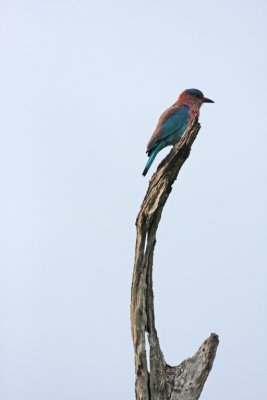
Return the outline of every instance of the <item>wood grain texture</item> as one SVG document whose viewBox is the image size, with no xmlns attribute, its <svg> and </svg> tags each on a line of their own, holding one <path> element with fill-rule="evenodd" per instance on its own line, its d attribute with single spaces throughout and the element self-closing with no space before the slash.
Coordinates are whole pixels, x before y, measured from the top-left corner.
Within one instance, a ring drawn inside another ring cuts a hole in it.
<svg viewBox="0 0 267 400">
<path fill-rule="evenodd" d="M 167 156 L 160 164 L 156 172 L 152 177 L 136 221 L 136 244 L 131 296 L 131 325 L 135 356 L 135 391 L 137 400 L 198 400 L 213 363 L 219 341 L 217 334 L 212 334 L 205 341 L 194 356 L 182 362 L 179 366 L 171 367 L 165 361 L 160 345 L 155 325 L 154 306 L 152 273 L 153 269 L 153 255 L 156 242 L 156 234 L 164 206 L 172 189 L 173 184 L 184 162 L 189 156 L 192 145 L 200 129 L 200 124 L 195 119 L 185 133 L 179 143 L 175 145 Z M 149 346 L 150 372 L 148 368 L 146 345 L 146 335 L 148 335 Z"/>
</svg>

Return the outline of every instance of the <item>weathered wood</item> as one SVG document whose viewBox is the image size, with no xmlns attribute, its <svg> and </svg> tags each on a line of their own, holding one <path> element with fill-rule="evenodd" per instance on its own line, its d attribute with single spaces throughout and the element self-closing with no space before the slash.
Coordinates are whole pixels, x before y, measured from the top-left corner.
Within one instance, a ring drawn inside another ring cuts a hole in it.
<svg viewBox="0 0 267 400">
<path fill-rule="evenodd" d="M 131 321 L 132 335 L 135 353 L 135 371 L 136 377 L 135 386 L 136 400 L 198 400 L 215 358 L 218 342 L 218 336 L 214 333 L 203 343 L 197 353 L 192 357 L 182 362 L 179 366 L 173 367 L 166 364 L 159 342 L 155 325 L 153 290 L 152 274 L 153 268 L 153 255 L 156 242 L 156 233 L 164 206 L 172 189 L 173 184 L 183 164 L 190 154 L 191 147 L 200 129 L 200 125 L 196 119 L 187 130 L 179 143 L 175 145 L 169 154 L 159 165 L 157 171 L 151 178 L 147 192 L 136 220 L 136 228 L 137 232 L 131 298 Z M 147 333 L 150 350 L 150 372 L 148 371 L 145 336 Z"/>
</svg>

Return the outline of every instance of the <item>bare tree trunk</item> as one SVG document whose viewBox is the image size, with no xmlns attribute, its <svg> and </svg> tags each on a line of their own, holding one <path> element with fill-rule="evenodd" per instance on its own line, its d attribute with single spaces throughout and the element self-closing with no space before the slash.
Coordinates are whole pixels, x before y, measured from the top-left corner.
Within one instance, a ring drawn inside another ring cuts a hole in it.
<svg viewBox="0 0 267 400">
<path fill-rule="evenodd" d="M 198 400 L 213 363 L 219 341 L 217 334 L 212 334 L 204 342 L 194 356 L 183 361 L 180 365 L 173 367 L 166 364 L 159 342 L 155 325 L 153 290 L 152 276 L 153 266 L 153 255 L 156 242 L 156 233 L 163 209 L 180 169 L 190 153 L 191 147 L 200 129 L 200 125 L 196 119 L 187 130 L 179 143 L 174 146 L 170 153 L 161 163 L 149 182 L 149 186 L 136 221 L 137 235 L 131 297 L 131 321 L 132 335 L 135 353 L 135 371 L 136 377 L 135 388 L 137 400 Z M 150 350 L 150 372 L 148 371 L 145 336 L 147 332 Z"/>
</svg>

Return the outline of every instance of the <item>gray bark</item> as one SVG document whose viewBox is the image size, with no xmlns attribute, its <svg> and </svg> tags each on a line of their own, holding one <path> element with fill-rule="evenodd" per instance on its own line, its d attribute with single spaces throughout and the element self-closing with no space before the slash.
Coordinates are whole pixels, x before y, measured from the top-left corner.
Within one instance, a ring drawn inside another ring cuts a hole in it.
<svg viewBox="0 0 267 400">
<path fill-rule="evenodd" d="M 198 400 L 213 363 L 218 345 L 218 336 L 212 333 L 204 342 L 194 356 L 185 360 L 179 366 L 171 367 L 166 363 L 160 346 L 155 324 L 153 289 L 152 275 L 153 267 L 153 255 L 156 242 L 156 233 L 164 206 L 172 189 L 173 184 L 183 164 L 190 154 L 191 147 L 200 129 L 200 125 L 196 119 L 187 130 L 181 140 L 173 148 L 169 154 L 158 167 L 157 171 L 151 178 L 147 192 L 136 220 L 136 227 L 137 233 L 131 297 L 131 325 L 135 356 L 135 391 L 137 400 Z M 148 371 L 145 336 L 147 333 L 149 343 L 150 371 Z"/>
</svg>

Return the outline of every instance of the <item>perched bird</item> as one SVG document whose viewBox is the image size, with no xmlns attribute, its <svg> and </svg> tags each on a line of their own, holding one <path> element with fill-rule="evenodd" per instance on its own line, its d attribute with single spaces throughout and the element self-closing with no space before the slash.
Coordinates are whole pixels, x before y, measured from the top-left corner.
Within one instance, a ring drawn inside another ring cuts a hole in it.
<svg viewBox="0 0 267 400">
<path fill-rule="evenodd" d="M 200 106 L 204 103 L 213 103 L 215 102 L 205 97 L 201 91 L 197 89 L 187 89 L 181 93 L 176 102 L 161 115 L 155 130 L 147 146 L 148 161 L 143 172 L 144 177 L 146 175 L 154 160 L 158 152 L 167 146 L 176 144 L 180 139 L 194 118 L 199 115 Z"/>
</svg>

